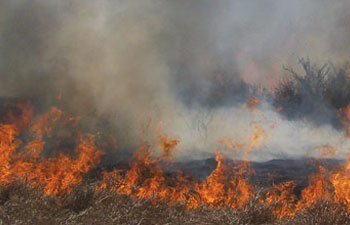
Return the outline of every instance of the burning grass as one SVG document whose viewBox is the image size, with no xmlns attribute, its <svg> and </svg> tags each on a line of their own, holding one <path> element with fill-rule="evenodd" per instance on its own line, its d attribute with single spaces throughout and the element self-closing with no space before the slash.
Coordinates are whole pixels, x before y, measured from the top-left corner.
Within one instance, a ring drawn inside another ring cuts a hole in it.
<svg viewBox="0 0 350 225">
<path fill-rule="evenodd" d="M 162 152 L 157 156 L 151 145 L 146 143 L 136 151 L 128 169 L 117 169 L 100 173 L 93 179 L 87 179 L 88 173 L 99 165 L 105 143 L 101 143 L 91 134 L 85 134 L 75 131 L 79 118 L 67 115 L 55 106 L 44 114 L 34 118 L 34 110 L 29 103 L 25 105 L 20 104 L 13 106 L 18 109 L 17 114 L 10 110 L 5 114 L 6 122 L 0 123 L 0 205 L 1 223 L 8 224 L 162 224 L 166 223 L 173 224 L 343 224 L 349 219 L 350 205 L 350 161 L 336 169 L 329 169 L 321 164 L 317 164 L 318 172 L 309 177 L 309 185 L 301 191 L 300 197 L 295 194 L 296 184 L 291 180 L 262 189 L 250 183 L 250 178 L 255 172 L 248 161 L 249 154 L 261 145 L 266 133 L 257 121 L 252 121 L 253 132 L 247 142 L 236 145 L 231 141 L 220 141 L 230 147 L 245 149 L 242 161 L 234 163 L 224 160 L 224 156 L 218 151 L 216 158 L 216 167 L 203 181 L 179 171 L 171 171 L 167 170 L 173 163 L 174 150 L 180 142 L 177 138 L 173 139 L 162 133 L 160 127 L 157 128 L 158 147 Z M 68 136 L 74 139 L 71 143 L 72 152 L 62 151 L 45 155 L 48 146 L 59 150 L 62 146 L 59 131 L 68 126 L 73 129 L 68 129 Z M 249 109 L 254 111 L 260 101 L 253 99 L 248 104 Z M 115 146 L 116 142 L 113 138 L 111 145 Z"/>
<path fill-rule="evenodd" d="M 98 192 L 94 191 L 93 185 L 85 183 L 75 187 L 70 193 L 63 198 L 59 198 L 43 194 L 42 190 L 28 186 L 22 183 L 15 182 L 8 185 L 1 185 L 1 191 L 0 220 L 2 224 L 133 224 L 137 225 L 148 224 L 237 224 L 274 224 L 279 225 L 300 224 L 325 224 L 340 225 L 349 224 L 350 218 L 346 205 L 342 204 L 337 204 L 325 201 L 318 201 L 306 208 L 306 210 L 299 212 L 292 218 L 278 219 L 273 211 L 274 207 L 271 205 L 260 203 L 255 199 L 250 200 L 244 208 L 237 209 L 225 208 L 215 208 L 205 205 L 199 207 L 195 209 L 189 210 L 181 203 L 175 204 L 171 206 L 163 202 L 154 203 L 153 199 L 140 199 L 130 196 L 107 191 Z"/>
</svg>

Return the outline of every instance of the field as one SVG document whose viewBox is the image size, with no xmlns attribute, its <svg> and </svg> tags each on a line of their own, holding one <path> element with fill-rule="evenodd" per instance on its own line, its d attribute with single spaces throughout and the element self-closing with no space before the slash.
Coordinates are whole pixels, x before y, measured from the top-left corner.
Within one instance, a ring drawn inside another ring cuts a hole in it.
<svg viewBox="0 0 350 225">
<path fill-rule="evenodd" d="M 0 224 L 118 224 L 146 225 L 151 224 L 225 224 L 264 224 L 295 225 L 315 224 L 324 225 L 339 225 L 350 224 L 350 216 L 347 206 L 320 200 L 316 202 L 303 211 L 290 218 L 278 219 L 274 212 L 275 206 L 271 204 L 264 204 L 258 201 L 258 196 L 250 200 L 242 209 L 218 208 L 213 208 L 207 205 L 203 205 L 193 210 L 186 209 L 185 205 L 180 203 L 170 204 L 149 199 L 140 199 L 130 196 L 107 191 L 96 191 L 94 183 L 84 183 L 77 186 L 68 194 L 62 197 L 58 197 L 46 195 L 38 188 L 34 188 L 19 182 L 14 182 L 8 185 L 2 185 L 0 190 Z M 282 175 L 284 179 L 292 179 L 297 181 L 299 189 L 303 188 L 307 183 L 307 175 L 315 171 L 304 158 L 299 160 L 275 160 L 263 163 L 252 164 L 259 173 L 252 177 L 256 187 L 263 191 L 267 185 L 271 185 L 272 179 L 265 179 L 273 171 Z M 181 166 L 185 168 L 191 166 L 191 170 L 205 171 L 210 172 L 215 165 L 215 159 L 193 162 Z M 337 161 L 329 161 L 328 166 L 341 163 Z M 304 171 L 305 175 L 301 175 L 300 170 Z M 273 182 L 280 182 L 278 179 Z"/>
</svg>

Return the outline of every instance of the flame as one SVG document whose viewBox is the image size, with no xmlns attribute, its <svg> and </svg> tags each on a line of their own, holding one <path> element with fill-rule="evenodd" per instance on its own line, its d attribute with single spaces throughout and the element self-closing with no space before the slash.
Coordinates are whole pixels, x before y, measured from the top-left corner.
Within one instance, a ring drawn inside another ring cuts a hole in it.
<svg viewBox="0 0 350 225">
<path fill-rule="evenodd" d="M 261 105 L 261 102 L 259 98 L 252 96 L 246 104 L 247 104 L 247 108 L 252 111 Z"/>
<path fill-rule="evenodd" d="M 164 154 L 158 157 L 153 157 L 152 152 L 152 146 L 148 144 L 144 144 L 141 148 L 134 153 L 134 157 L 129 170 L 116 170 L 104 173 L 103 178 L 97 190 L 106 189 L 120 193 L 132 195 L 139 198 L 152 198 L 156 201 L 175 202 L 182 202 L 189 208 L 196 208 L 202 205 L 208 205 L 212 207 L 221 207 L 242 208 L 251 200 L 254 195 L 254 189 L 249 182 L 249 175 L 253 172 L 248 163 L 247 159 L 234 165 L 224 162 L 224 157 L 218 150 L 216 158 L 217 165 L 215 170 L 202 182 L 195 181 L 185 176 L 179 171 L 173 176 L 166 175 L 165 171 L 161 167 L 162 161 L 171 155 L 172 151 L 179 143 L 179 139 L 171 139 L 166 135 L 160 132 L 160 125 L 156 130 L 160 143 L 159 148 L 161 148 Z M 234 143 L 232 140 L 220 140 L 219 142 L 235 148 L 245 148 L 245 157 L 248 157 L 249 153 L 261 145 L 265 132 L 259 123 L 253 123 L 253 133 L 249 138 L 249 143 L 241 144 Z"/>
<path fill-rule="evenodd" d="M 79 143 L 75 149 L 76 158 L 72 159 L 68 156 L 62 153 L 50 158 L 44 158 L 41 154 L 45 146 L 44 135 L 50 136 L 55 124 L 59 121 L 62 116 L 62 111 L 55 107 L 34 122 L 31 117 L 31 108 L 27 109 L 22 105 L 17 105 L 22 112 L 22 118 L 23 122 L 13 122 L 13 124 L 0 124 L 0 149 L 1 153 L 0 164 L 0 169 L 1 173 L 0 178 L 0 183 L 11 183 L 17 178 L 33 186 L 40 186 L 46 194 L 61 195 L 67 193 L 76 185 L 82 182 L 84 176 L 89 170 L 97 165 L 102 154 L 102 151 L 98 150 L 95 144 L 93 135 L 81 135 Z M 19 139 L 19 136 L 24 124 L 29 125 L 28 129 L 31 133 L 34 139 L 27 143 L 25 143 Z"/>
<path fill-rule="evenodd" d="M 337 203 L 344 203 L 350 208 L 350 154 L 346 163 L 336 170 L 331 170 L 321 165 L 317 165 L 318 172 L 310 176 L 308 186 L 302 190 L 299 199 L 295 194 L 296 183 L 289 181 L 274 185 L 265 191 L 262 197 L 249 182 L 250 175 L 254 173 L 248 162 L 250 153 L 260 147 L 263 143 L 267 134 L 260 122 L 252 120 L 252 134 L 247 137 L 248 142 L 242 143 L 228 138 L 218 142 L 234 150 L 243 150 L 244 156 L 242 161 L 229 161 L 217 150 L 216 160 L 217 166 L 206 179 L 201 181 L 183 173 L 179 169 L 175 172 L 170 170 L 175 151 L 180 143 L 179 138 L 172 138 L 161 131 L 161 123 L 156 129 L 158 143 L 154 146 L 146 142 L 135 152 L 129 169 L 118 169 L 102 173 L 102 179 L 98 181 L 97 190 L 108 190 L 141 198 L 152 198 L 154 203 L 161 201 L 171 204 L 181 202 L 189 209 L 197 208 L 202 205 L 225 208 L 244 208 L 256 195 L 260 203 L 270 205 L 278 218 L 292 217 L 298 212 L 307 210 L 310 206 L 321 200 Z M 51 107 L 48 112 L 38 117 L 34 117 L 34 108 L 29 103 L 8 105 L 11 109 L 6 114 L 0 124 L 0 183 L 7 184 L 19 180 L 35 187 L 41 188 L 44 193 L 50 195 L 62 196 L 70 192 L 73 187 L 81 183 L 88 172 L 99 164 L 103 152 L 92 134 L 79 134 L 69 137 L 76 139 L 69 155 L 60 151 L 47 157 L 44 152 L 51 148 L 60 148 L 59 142 L 50 143 L 50 137 L 58 138 L 57 131 L 64 126 L 75 127 L 79 121 L 79 117 L 75 117 L 68 115 L 57 107 Z M 323 145 L 315 148 L 321 158 L 334 156 L 338 150 L 329 145 Z M 343 116 L 350 121 L 350 106 L 338 111 Z M 111 145 L 105 145 L 117 149 L 117 142 L 114 137 L 110 137 Z M 252 106 L 252 111 L 259 101 L 252 100 L 246 104 Z M 154 155 L 155 149 L 161 150 L 162 154 Z"/>
<path fill-rule="evenodd" d="M 231 149 L 236 153 L 238 149 L 244 149 L 244 155 L 243 159 L 247 161 L 249 160 L 249 157 L 250 153 L 261 146 L 267 134 L 260 123 L 255 121 L 254 120 L 251 124 L 253 128 L 253 132 L 248 138 L 248 142 L 246 143 L 239 143 L 239 142 L 232 139 L 222 139 L 218 140 L 218 143 L 228 147 Z"/>
<path fill-rule="evenodd" d="M 12 104 L 8 103 L 4 104 L 5 108 L 18 109 L 16 110 L 9 110 L 3 119 L 3 124 L 13 124 L 16 128 L 21 130 L 25 128 L 30 122 L 34 112 L 34 109 L 32 105 L 28 102 L 23 103 Z M 15 111 L 18 111 L 16 115 Z M 20 113 L 18 113 L 19 110 Z"/>
<path fill-rule="evenodd" d="M 242 207 L 247 203 L 254 193 L 252 187 L 244 176 L 244 170 L 239 165 L 234 169 L 224 164 L 222 155 L 218 153 L 216 158 L 217 166 L 215 170 L 209 175 L 205 181 L 199 183 L 195 181 L 191 181 L 188 177 L 183 176 L 181 172 L 177 172 L 175 178 L 165 176 L 164 172 L 157 164 L 160 158 L 151 159 L 151 154 L 149 150 L 149 146 L 145 145 L 136 152 L 130 170 L 126 171 L 124 176 L 122 170 L 116 170 L 104 173 L 102 182 L 98 189 L 107 189 L 115 191 L 119 193 L 130 194 L 139 198 L 153 198 L 157 200 L 172 202 L 184 202 L 188 208 L 196 208 L 202 204 L 206 204 L 215 207 L 219 206 L 224 207 L 228 206 L 234 208 Z M 175 182 L 175 185 L 171 184 Z"/>
<path fill-rule="evenodd" d="M 350 80 L 350 68 L 348 68 L 347 70 L 346 68 L 346 72 L 347 78 L 349 78 Z"/>
<path fill-rule="evenodd" d="M 349 207 L 350 205 L 350 156 L 349 154 L 346 164 L 339 170 L 340 171 L 333 173 L 330 179 L 332 184 L 334 188 L 334 196 L 335 202 L 345 202 Z"/>
<path fill-rule="evenodd" d="M 206 181 L 200 184 L 195 188 L 201 197 L 203 202 L 196 205 L 191 205 L 195 207 L 199 205 L 204 203 L 215 207 L 219 206 L 223 207 L 228 206 L 234 208 L 239 208 L 245 206 L 252 196 L 253 192 L 253 188 L 248 182 L 247 178 L 244 177 L 244 169 L 245 167 L 240 164 L 233 168 L 229 167 L 222 162 L 223 158 L 219 152 L 216 157 L 217 165 L 216 169 L 207 177 Z"/>
<path fill-rule="evenodd" d="M 276 215 L 280 218 L 289 217 L 291 217 L 295 215 L 295 209 L 294 205 L 295 199 L 294 190 L 296 186 L 295 182 L 290 181 L 286 181 L 288 182 L 277 184 L 279 185 L 275 185 L 267 191 L 266 195 L 264 200 L 261 200 L 261 202 L 271 205 L 274 205 L 274 211 Z"/>
<path fill-rule="evenodd" d="M 325 145 L 320 145 L 315 147 L 314 150 L 316 150 L 319 154 L 319 156 L 317 157 L 323 158 L 332 157 L 336 156 L 338 151 L 337 150 L 336 148 L 328 144 L 323 144 Z"/>
<path fill-rule="evenodd" d="M 44 134 L 45 135 L 50 136 L 52 131 L 52 130 L 57 122 L 61 117 L 63 112 L 59 109 L 55 107 L 52 107 L 49 112 L 48 112 L 39 118 L 39 120 L 31 126 L 31 131 L 36 134 L 39 139 L 42 139 Z"/>
<path fill-rule="evenodd" d="M 172 151 L 179 143 L 179 139 L 177 138 L 173 139 L 167 138 L 169 137 L 161 132 L 161 128 L 162 124 L 158 124 L 160 125 L 156 128 L 157 135 L 160 142 L 159 147 L 163 152 L 163 156 L 166 158 L 168 158 L 173 157 L 172 152 Z"/>
<path fill-rule="evenodd" d="M 303 189 L 301 194 L 301 198 L 297 205 L 298 210 L 303 210 L 310 206 L 314 203 L 320 200 L 332 201 L 332 196 L 331 187 L 329 182 L 327 178 L 327 172 L 328 172 L 324 167 L 320 166 L 319 167 L 319 172 L 310 176 L 309 179 L 309 184 L 307 188 Z"/>
<path fill-rule="evenodd" d="M 13 125 L 5 125 L 1 124 L 0 127 L 0 172 L 1 170 L 0 177 L 0 182 L 3 183 L 11 183 L 14 179 L 15 178 L 12 172 L 11 171 L 12 167 L 11 162 L 13 155 L 17 148 L 20 146 L 21 142 L 17 137 L 19 133 L 18 129 Z"/>
</svg>

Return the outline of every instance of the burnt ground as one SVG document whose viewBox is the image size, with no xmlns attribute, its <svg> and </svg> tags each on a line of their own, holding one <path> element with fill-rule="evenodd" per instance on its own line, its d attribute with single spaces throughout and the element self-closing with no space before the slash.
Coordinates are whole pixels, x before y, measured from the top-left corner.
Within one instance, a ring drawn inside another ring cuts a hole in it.
<svg viewBox="0 0 350 225">
<path fill-rule="evenodd" d="M 250 162 L 249 164 L 253 172 L 250 177 L 250 181 L 254 186 L 264 188 L 287 181 L 294 181 L 296 185 L 296 195 L 300 194 L 300 191 L 308 185 L 308 177 L 313 174 L 318 172 L 318 166 L 322 166 L 331 170 L 336 169 L 345 163 L 345 160 L 331 159 L 298 158 L 300 159 L 275 159 L 264 162 Z M 192 160 L 184 162 L 167 163 L 165 168 L 168 174 L 172 174 L 178 169 L 184 172 L 184 174 L 188 175 L 196 179 L 203 180 L 216 168 L 217 164 L 215 158 L 207 158 L 209 159 L 197 160 Z M 108 171 L 115 169 L 129 169 L 130 167 L 129 162 L 123 161 L 113 165 L 103 167 Z M 103 168 L 96 168 L 90 175 L 91 179 L 96 179 L 102 169 Z M 232 161 L 227 159 L 223 161 L 229 165 L 234 166 L 242 161 Z"/>
<path fill-rule="evenodd" d="M 250 162 L 250 165 L 254 172 L 250 178 L 251 183 L 255 186 L 263 188 L 268 187 L 274 184 L 278 184 L 282 182 L 293 181 L 296 183 L 296 194 L 299 195 L 301 190 L 308 185 L 308 176 L 317 172 L 317 167 L 321 165 L 331 170 L 335 169 L 344 163 L 344 160 L 330 159 L 322 159 L 318 160 L 311 158 L 300 158 L 298 159 L 276 159 L 264 162 Z M 211 159 L 191 161 L 184 163 L 180 163 L 179 167 L 186 173 L 194 174 L 194 176 L 204 180 L 216 167 L 216 162 L 214 158 L 209 158 Z M 234 164 L 239 162 L 230 161 L 226 162 Z"/>
<path fill-rule="evenodd" d="M 258 189 L 264 189 L 283 182 L 292 181 L 296 184 L 295 191 L 296 196 L 299 197 L 303 189 L 309 185 L 308 180 L 309 176 L 318 172 L 318 166 L 323 166 L 331 171 L 337 169 L 345 163 L 345 160 L 333 159 L 298 158 L 300 159 L 275 159 L 264 162 L 250 162 L 249 164 L 252 172 L 249 177 L 250 183 Z M 216 168 L 217 164 L 215 158 L 207 158 L 209 159 L 197 160 L 192 160 L 184 162 L 166 163 L 164 167 L 162 167 L 166 172 L 165 174 L 170 176 L 179 170 L 190 177 L 194 180 L 205 180 L 208 175 Z M 119 169 L 126 170 L 130 168 L 130 164 L 126 161 L 117 162 L 119 163 L 102 167 L 98 167 L 94 169 L 88 174 L 89 180 L 93 182 L 96 180 L 100 179 L 101 171 L 111 171 L 115 169 Z M 226 159 L 224 162 L 233 167 L 242 161 L 234 161 Z"/>
</svg>

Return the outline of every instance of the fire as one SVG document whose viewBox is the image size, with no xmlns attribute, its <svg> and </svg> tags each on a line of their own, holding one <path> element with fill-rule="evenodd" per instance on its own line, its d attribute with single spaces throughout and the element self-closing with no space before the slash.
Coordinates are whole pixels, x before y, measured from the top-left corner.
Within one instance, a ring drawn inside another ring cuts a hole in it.
<svg viewBox="0 0 350 225">
<path fill-rule="evenodd" d="M 260 106 L 261 105 L 261 101 L 256 97 L 252 96 L 254 97 L 251 97 L 247 103 L 247 108 L 252 111 L 253 110 Z"/>
<path fill-rule="evenodd" d="M 18 134 L 19 132 L 17 128 L 13 125 L 0 125 L 0 169 L 1 173 L 0 178 L 1 183 L 10 183 L 13 179 L 14 181 L 14 176 L 12 172 L 11 173 L 12 166 L 10 162 L 11 162 L 13 156 L 12 156 L 21 143 L 21 141 L 17 139 Z"/>
<path fill-rule="evenodd" d="M 295 209 L 294 205 L 296 198 L 294 194 L 295 184 L 294 182 L 290 181 L 286 182 L 275 185 L 267 191 L 266 195 L 264 200 L 261 200 L 261 202 L 271 205 L 274 205 L 274 211 L 279 218 L 290 217 L 294 216 L 295 214 Z"/>
<path fill-rule="evenodd" d="M 244 157 L 243 159 L 247 161 L 249 160 L 249 156 L 252 152 L 253 151 L 259 148 L 262 144 L 266 136 L 267 135 L 265 130 L 259 122 L 253 121 L 252 120 L 251 124 L 253 128 L 253 132 L 252 133 L 248 138 L 248 142 L 246 143 L 239 143 L 239 142 L 232 139 L 219 139 L 218 143 L 228 147 L 234 151 L 235 153 L 239 150 L 244 150 Z"/>
<path fill-rule="evenodd" d="M 334 198 L 335 202 L 345 202 L 350 208 L 350 155 L 345 165 L 337 172 L 333 173 L 330 179 L 332 184 L 334 188 Z"/>
<path fill-rule="evenodd" d="M 153 198 L 156 200 L 172 202 L 184 202 L 188 208 L 196 208 L 202 204 L 206 204 L 215 207 L 230 207 L 234 208 L 243 207 L 253 195 L 253 189 L 244 176 L 244 169 L 239 165 L 233 168 L 224 164 L 222 155 L 218 153 L 216 158 L 217 166 L 215 170 L 209 175 L 205 181 L 201 182 L 192 181 L 187 177 L 183 176 L 179 171 L 174 178 L 166 176 L 161 168 L 156 164 L 161 158 L 151 159 L 151 154 L 149 150 L 149 146 L 143 146 L 134 154 L 134 158 L 130 170 L 126 171 L 116 170 L 104 173 L 104 177 L 99 189 L 107 189 L 115 191 L 119 193 L 130 194 L 140 198 Z"/>
<path fill-rule="evenodd" d="M 216 157 L 217 165 L 215 170 L 207 177 L 206 181 L 198 185 L 196 189 L 201 197 L 203 202 L 201 204 L 205 203 L 211 206 L 218 207 L 216 206 L 238 208 L 245 206 L 252 196 L 253 192 L 253 187 L 249 184 L 248 180 L 244 176 L 244 167 L 240 164 L 235 167 L 230 167 L 222 162 L 223 158 L 219 152 Z M 199 205 L 193 205 L 196 207 Z"/>
<path fill-rule="evenodd" d="M 303 190 L 302 189 L 301 198 L 297 205 L 297 209 L 301 210 L 305 209 L 310 206 L 314 203 L 320 200 L 332 201 L 331 187 L 329 182 L 327 178 L 327 172 L 328 172 L 324 167 L 320 166 L 319 167 L 319 172 L 310 176 L 309 179 L 309 183 L 308 187 Z"/>
<path fill-rule="evenodd" d="M 349 79 L 350 79 L 350 68 L 346 69 L 346 74 Z"/>
<path fill-rule="evenodd" d="M 162 133 L 161 130 L 161 125 L 163 124 L 159 124 L 159 125 L 156 130 L 158 138 L 160 142 L 159 147 L 163 152 L 163 156 L 166 158 L 168 158 L 172 157 L 172 151 L 179 143 L 179 139 L 177 138 L 173 139 L 169 139 L 167 135 Z"/>
<path fill-rule="evenodd" d="M 154 203 L 161 201 L 169 204 L 182 203 L 189 209 L 195 209 L 202 205 L 213 207 L 242 209 L 257 196 L 260 204 L 270 205 L 278 218 L 292 217 L 301 211 L 305 210 L 318 201 L 326 201 L 338 203 L 344 203 L 350 207 L 350 155 L 345 166 L 332 171 L 321 165 L 317 165 L 318 172 L 310 176 L 308 186 L 302 190 L 299 197 L 295 195 L 296 182 L 290 181 L 277 184 L 265 190 L 264 194 L 260 195 L 255 186 L 250 183 L 250 177 L 254 172 L 248 163 L 250 153 L 260 147 L 264 142 L 267 133 L 260 122 L 253 120 L 251 124 L 252 128 L 252 134 L 247 136 L 246 143 L 228 139 L 219 140 L 219 143 L 224 145 L 235 151 L 242 150 L 243 156 L 242 161 L 230 161 L 217 149 L 216 162 L 216 168 L 203 180 L 199 180 L 178 170 L 172 171 L 173 158 L 180 143 L 179 138 L 172 138 L 161 131 L 161 123 L 156 129 L 156 136 L 158 140 L 155 145 L 146 142 L 135 152 L 129 169 L 116 169 L 112 171 L 102 173 L 102 179 L 96 183 L 96 191 L 107 190 L 140 198 L 152 198 Z M 79 117 L 75 117 L 68 115 L 57 107 L 51 107 L 48 112 L 38 117 L 34 117 L 34 108 L 28 103 L 23 104 L 13 104 L 0 123 L 0 183 L 7 184 L 19 180 L 35 187 L 41 188 L 44 193 L 50 195 L 62 196 L 70 192 L 73 187 L 83 182 L 86 175 L 90 170 L 98 165 L 103 152 L 96 140 L 95 135 L 78 133 L 70 137 L 76 139 L 71 149 L 71 154 L 66 154 L 61 151 L 57 153 L 45 154 L 48 149 L 53 148 L 60 150 L 60 142 L 56 139 L 52 144 L 49 139 L 59 137 L 56 132 L 63 127 L 75 127 L 79 121 Z M 313 149 L 320 153 L 319 157 L 333 157 L 337 152 L 333 146 L 323 145 Z M 253 99 L 248 102 L 246 106 L 252 110 L 261 102 Z M 339 112 L 350 118 L 350 106 Z M 111 146 L 117 150 L 117 141 L 114 137 L 110 137 Z M 157 150 L 161 150 L 161 154 L 154 154 Z"/>
<path fill-rule="evenodd" d="M 176 176 L 170 176 L 166 174 L 162 167 L 161 169 L 162 161 L 172 155 L 172 150 L 180 143 L 177 138 L 171 139 L 166 135 L 160 132 L 160 126 L 156 129 L 158 138 L 161 144 L 158 147 L 162 149 L 163 155 L 156 157 L 152 157 L 152 145 L 146 144 L 134 153 L 134 159 L 130 165 L 130 169 L 125 171 L 121 170 L 116 170 L 103 173 L 103 179 L 98 189 L 106 189 L 120 193 L 132 195 L 139 198 L 152 198 L 156 201 L 175 202 L 182 202 L 189 208 L 196 208 L 204 204 L 213 207 L 219 207 L 242 208 L 253 198 L 255 192 L 253 187 L 249 182 L 249 175 L 254 171 L 249 167 L 248 158 L 249 154 L 261 145 L 266 134 L 260 123 L 256 122 L 252 122 L 253 132 L 249 138 L 248 143 L 240 144 L 231 140 L 220 140 L 219 143 L 224 144 L 237 150 L 237 148 L 244 150 L 244 161 L 233 164 L 225 162 L 222 154 L 218 150 L 216 158 L 217 165 L 215 170 L 202 182 L 192 180 L 188 177 L 183 176 L 182 172 L 177 172 Z M 254 104 L 258 102 L 253 100 Z"/>
<path fill-rule="evenodd" d="M 24 103 L 11 104 L 9 103 L 5 104 L 5 107 L 10 109 L 4 117 L 0 123 L 7 124 L 13 124 L 16 128 L 21 130 L 22 129 L 26 127 L 30 122 L 34 112 L 34 108 L 33 107 L 28 101 Z"/>
<path fill-rule="evenodd" d="M 330 145 L 326 144 L 322 145 L 320 145 L 315 147 L 314 150 L 316 150 L 319 154 L 318 158 L 319 157 L 322 158 L 333 157 L 337 155 L 337 149 L 334 147 Z"/>
<path fill-rule="evenodd" d="M 40 186 L 46 194 L 61 195 L 67 193 L 76 185 L 82 182 L 84 176 L 89 170 L 97 165 L 102 154 L 102 151 L 98 150 L 96 146 L 92 135 L 81 135 L 79 143 L 74 150 L 77 158 L 73 159 L 61 152 L 53 157 L 47 158 L 43 157 L 41 153 L 43 152 L 45 145 L 44 136 L 50 136 L 55 124 L 59 121 L 62 116 L 62 111 L 54 107 L 50 111 L 39 118 L 35 121 L 30 117 L 32 110 L 21 106 L 17 107 L 22 111 L 22 119 L 16 121 L 10 120 L 10 124 L 0 124 L 0 146 L 1 156 L 0 169 L 1 173 L 0 180 L 1 183 L 10 183 L 17 179 L 19 179 L 33 186 Z M 33 139 L 27 143 L 18 139 L 25 123 L 27 126 L 26 132 L 29 132 Z"/>
<path fill-rule="evenodd" d="M 33 133 L 39 138 L 37 139 L 42 139 L 44 135 L 50 136 L 52 131 L 52 130 L 57 122 L 61 117 L 63 112 L 59 109 L 55 107 L 52 107 L 49 112 L 40 117 L 36 123 L 32 124 L 31 128 L 30 128 Z"/>
</svg>

